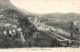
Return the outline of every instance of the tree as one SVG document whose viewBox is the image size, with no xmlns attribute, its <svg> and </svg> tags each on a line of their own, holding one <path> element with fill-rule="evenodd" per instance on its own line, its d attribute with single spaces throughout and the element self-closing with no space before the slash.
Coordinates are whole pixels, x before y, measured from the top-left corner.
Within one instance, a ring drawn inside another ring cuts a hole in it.
<svg viewBox="0 0 80 52">
<path fill-rule="evenodd" d="M 71 20 L 70 25 L 70 30 L 71 32 L 70 35 L 71 33 L 70 38 L 72 41 L 73 37 L 74 28 L 74 24 Z"/>
<path fill-rule="evenodd" d="M 58 40 L 56 39 L 55 38 L 52 42 L 51 48 L 52 47 L 62 47 L 62 46 Z"/>
</svg>

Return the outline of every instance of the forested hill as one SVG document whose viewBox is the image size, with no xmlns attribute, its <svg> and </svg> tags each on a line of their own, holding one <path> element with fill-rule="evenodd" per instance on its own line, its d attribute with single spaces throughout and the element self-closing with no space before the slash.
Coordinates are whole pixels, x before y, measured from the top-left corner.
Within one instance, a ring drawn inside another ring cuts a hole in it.
<svg viewBox="0 0 80 52">
<path fill-rule="evenodd" d="M 23 39 L 26 40 L 30 35 L 33 35 L 31 34 L 33 30 L 33 29 L 36 29 L 36 27 L 34 26 L 30 28 L 31 25 L 34 25 L 32 23 L 29 22 L 29 20 L 27 18 L 34 15 L 29 15 L 27 14 L 27 15 L 24 15 L 24 13 L 18 9 L 9 0 L 0 0 L 0 46 L 1 48 L 4 47 L 4 48 L 7 48 L 7 47 L 21 47 L 25 45 L 23 41 Z M 13 35 L 8 33 L 8 31 L 13 30 L 14 29 L 16 31 L 16 34 Z M 18 28 L 21 28 L 22 35 L 21 36 L 19 35 L 20 32 L 16 31 Z M 4 32 L 6 32 L 7 34 L 5 35 Z M 33 28 L 32 30 L 31 28 Z M 26 30 L 26 29 L 28 29 Z M 24 31 L 26 31 L 24 32 Z M 26 32 L 26 34 L 25 33 Z M 17 38 L 19 38 L 17 39 Z M 30 34 L 30 35 L 29 35 Z M 26 37 L 25 36 L 26 36 Z M 25 42 L 26 42 L 26 41 Z"/>
<path fill-rule="evenodd" d="M 13 5 L 9 0 L 0 0 L 0 48 L 6 48 L 21 47 L 32 47 L 32 46 L 36 47 L 40 46 L 38 47 L 51 47 L 51 45 L 55 42 L 52 42 L 53 40 L 54 39 L 49 36 L 46 36 L 48 35 L 42 32 L 37 30 L 35 26 L 31 23 L 29 21 L 27 18 L 29 17 L 36 16 L 31 14 L 33 13 L 29 14 L 31 13 L 24 13 L 21 8 L 21 10 L 20 10 Z M 16 30 L 18 29 L 22 31 L 20 31 Z M 55 46 L 57 46 L 56 44 Z"/>
</svg>

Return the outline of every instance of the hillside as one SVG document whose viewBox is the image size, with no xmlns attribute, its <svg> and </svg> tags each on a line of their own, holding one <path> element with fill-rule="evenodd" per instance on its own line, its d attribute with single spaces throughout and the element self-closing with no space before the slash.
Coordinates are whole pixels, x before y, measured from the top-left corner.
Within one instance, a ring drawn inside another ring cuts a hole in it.
<svg viewBox="0 0 80 52">
<path fill-rule="evenodd" d="M 1 38 L 0 38 L 0 46 L 1 48 L 8 48 L 8 47 L 22 47 L 26 45 L 24 43 L 26 42 L 26 38 L 24 36 L 29 36 L 30 31 L 32 33 L 31 31 L 33 31 L 33 29 L 30 29 L 30 25 L 34 25 L 30 23 L 27 18 L 29 17 L 30 15 L 28 16 L 28 15 L 24 15 L 25 14 L 14 6 L 9 0 L 0 0 L 0 36 Z M 20 32 L 16 29 L 21 28 L 21 32 Z M 28 29 L 26 30 L 27 35 L 24 33 L 25 29 Z M 35 26 L 32 27 L 35 29 Z M 10 34 L 10 30 L 12 34 Z M 12 32 L 15 31 L 14 34 Z M 23 28 L 23 26 L 26 26 Z M 20 35 L 20 33 L 23 33 Z M 24 29 L 24 28 L 26 28 Z M 29 30 L 27 31 L 27 30 Z M 24 20 L 25 19 L 25 20 Z M 12 34 L 13 34 L 13 35 Z M 18 39 L 17 39 L 18 38 Z"/>
<path fill-rule="evenodd" d="M 0 46 L 1 48 L 8 48 L 8 47 L 23 47 L 25 45 L 24 43 L 25 43 L 25 38 L 24 38 L 24 35 L 26 35 L 26 34 L 24 34 L 24 31 L 22 33 L 21 37 L 20 34 L 19 34 L 20 32 L 17 31 L 18 28 L 22 28 L 22 26 L 25 26 L 25 24 L 22 25 L 22 23 L 21 23 L 24 18 L 26 21 L 23 21 L 23 23 L 26 23 L 27 25 L 29 25 L 30 23 L 29 23 L 28 19 L 26 18 L 30 16 L 23 15 L 23 13 L 12 4 L 9 0 L 0 0 L 0 36 L 1 38 L 0 38 Z M 15 31 L 14 34 L 12 32 L 13 32 L 13 29 Z M 28 28 L 30 30 L 28 26 L 25 27 Z M 12 34 L 10 34 L 10 30 Z M 27 31 L 28 33 L 30 33 Z M 15 33 L 15 32 L 17 32 Z M 35 27 L 34 28 L 35 28 Z M 23 29 L 22 29 L 23 30 Z M 12 31 L 11 30 L 12 30 Z M 13 34 L 13 35 L 12 34 Z M 24 34 L 24 35 L 23 35 Z M 17 39 L 18 38 L 18 39 Z"/>
<path fill-rule="evenodd" d="M 72 30 L 75 38 L 77 38 L 80 42 L 80 14 L 74 13 L 65 13 L 67 14 L 59 13 L 48 13 L 50 14 L 45 14 L 39 15 L 41 16 L 37 18 L 42 22 L 40 23 L 45 23 L 47 25 L 57 28 L 59 28 L 69 33 L 70 34 L 71 33 L 71 29 L 70 24 L 71 26 L 70 22 L 71 23 L 75 24 L 73 26 L 72 24 L 74 30 Z M 77 29 L 79 30 L 76 30 Z"/>
<path fill-rule="evenodd" d="M 33 47 L 31 46 L 38 47 L 51 47 L 51 46 L 54 42 L 51 41 L 56 41 L 57 44 L 57 40 L 55 40 L 46 34 L 42 32 L 37 30 L 35 26 L 31 23 L 30 24 L 29 20 L 26 18 L 35 16 L 35 14 L 28 12 L 24 12 L 24 10 L 20 9 L 19 9 L 12 4 L 9 0 L 0 0 L 0 48 L 11 48 L 20 47 L 18 48 L 23 47 Z M 55 45 L 55 46 L 59 47 L 56 45 Z"/>
</svg>

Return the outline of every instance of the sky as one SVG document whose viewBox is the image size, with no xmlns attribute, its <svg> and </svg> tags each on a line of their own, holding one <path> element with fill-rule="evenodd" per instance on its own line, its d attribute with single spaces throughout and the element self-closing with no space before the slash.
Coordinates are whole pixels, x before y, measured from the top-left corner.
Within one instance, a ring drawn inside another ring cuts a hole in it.
<svg viewBox="0 0 80 52">
<path fill-rule="evenodd" d="M 70 13 L 68 12 L 80 13 L 80 0 L 10 0 L 12 4 L 19 8 L 21 8 L 27 11 L 29 11 L 33 13 L 37 13 L 41 14 L 46 13 L 53 13 L 57 12 L 62 13 Z"/>
</svg>

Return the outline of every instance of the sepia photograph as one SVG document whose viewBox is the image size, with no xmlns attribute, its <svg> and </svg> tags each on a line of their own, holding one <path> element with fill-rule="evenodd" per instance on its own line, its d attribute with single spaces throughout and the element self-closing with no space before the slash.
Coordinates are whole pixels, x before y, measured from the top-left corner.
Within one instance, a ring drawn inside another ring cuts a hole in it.
<svg viewBox="0 0 80 52">
<path fill-rule="evenodd" d="M 71 48 L 79 48 L 80 46 L 80 0 L 0 0 L 0 49 L 17 48 L 66 48 L 64 49 Z"/>
</svg>

